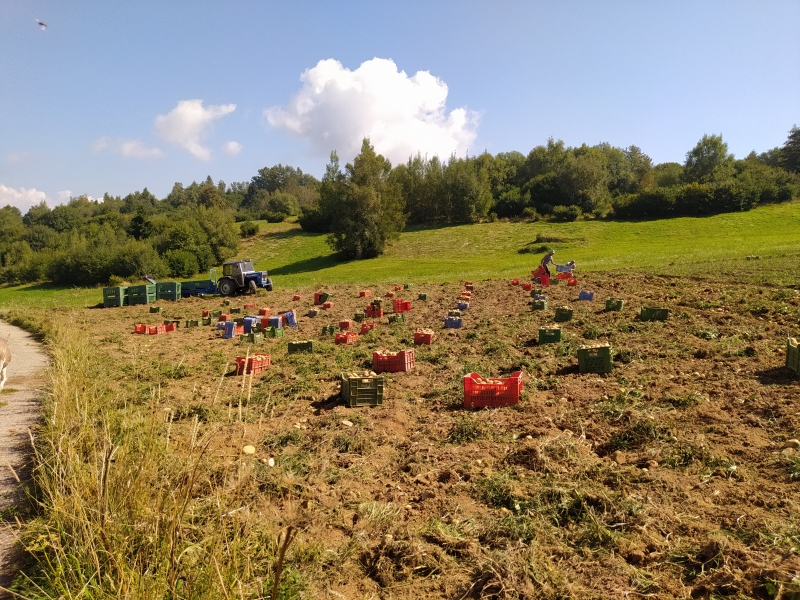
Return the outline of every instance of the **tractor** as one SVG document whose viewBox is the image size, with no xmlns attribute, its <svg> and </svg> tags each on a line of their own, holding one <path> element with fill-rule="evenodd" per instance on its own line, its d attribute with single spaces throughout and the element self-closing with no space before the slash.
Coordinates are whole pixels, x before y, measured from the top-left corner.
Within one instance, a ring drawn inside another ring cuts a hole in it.
<svg viewBox="0 0 800 600">
<path fill-rule="evenodd" d="M 266 271 L 255 271 L 251 260 L 248 259 L 225 262 L 222 266 L 222 275 L 217 282 L 218 291 L 221 296 L 230 296 L 239 293 L 246 293 L 254 294 L 260 287 L 272 292 L 273 284 Z"/>
</svg>

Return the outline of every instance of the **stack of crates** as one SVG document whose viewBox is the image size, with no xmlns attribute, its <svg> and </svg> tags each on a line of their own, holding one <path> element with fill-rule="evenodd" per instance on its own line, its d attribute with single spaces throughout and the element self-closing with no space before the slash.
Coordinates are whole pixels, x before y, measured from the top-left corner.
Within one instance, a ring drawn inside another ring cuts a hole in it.
<svg viewBox="0 0 800 600">
<path fill-rule="evenodd" d="M 611 351 L 610 344 L 606 344 L 590 346 L 584 346 L 578 349 L 579 372 L 583 373 L 609 373 L 612 369 Z"/>
<path fill-rule="evenodd" d="M 103 304 L 105 308 L 112 307 L 117 307 L 124 306 L 129 304 L 128 290 L 128 286 L 116 286 L 114 287 L 107 287 L 103 289 L 103 296 L 104 300 Z"/>
<path fill-rule="evenodd" d="M 156 285 L 150 284 L 134 286 L 128 287 L 128 297 L 130 305 L 147 304 L 152 303 L 156 301 Z"/>
<path fill-rule="evenodd" d="M 346 374 L 342 373 L 340 376 L 340 394 L 342 399 L 347 407 L 370 406 L 375 406 L 382 405 L 384 388 L 384 377 L 371 373 L 360 375 L 356 373 L 350 373 Z"/>
<path fill-rule="evenodd" d="M 179 282 L 161 282 L 156 284 L 156 294 L 157 300 L 168 300 L 175 301 L 180 300 L 181 296 L 182 284 Z"/>
</svg>

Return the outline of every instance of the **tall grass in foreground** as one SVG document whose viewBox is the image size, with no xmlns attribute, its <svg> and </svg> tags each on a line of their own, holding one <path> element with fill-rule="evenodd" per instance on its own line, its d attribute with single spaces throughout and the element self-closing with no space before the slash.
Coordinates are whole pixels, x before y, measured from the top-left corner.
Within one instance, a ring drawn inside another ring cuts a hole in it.
<svg viewBox="0 0 800 600">
<path fill-rule="evenodd" d="M 113 379 L 117 368 L 97 352 L 88 339 L 66 325 L 45 325 L 53 360 L 50 376 L 50 392 L 45 401 L 42 427 L 34 443 L 38 464 L 34 474 L 40 515 L 27 527 L 24 542 L 34 559 L 33 567 L 18 578 L 14 589 L 28 598 L 195 598 L 270 598 L 272 566 L 279 552 L 276 532 L 269 531 L 269 525 L 243 509 L 241 460 L 233 460 L 223 472 L 210 472 L 205 453 L 214 431 L 173 454 L 169 443 L 170 424 L 159 401 L 159 388 L 152 388 L 149 399 L 140 400 Z M 290 597 L 297 583 L 291 572 L 277 597 Z"/>
</svg>

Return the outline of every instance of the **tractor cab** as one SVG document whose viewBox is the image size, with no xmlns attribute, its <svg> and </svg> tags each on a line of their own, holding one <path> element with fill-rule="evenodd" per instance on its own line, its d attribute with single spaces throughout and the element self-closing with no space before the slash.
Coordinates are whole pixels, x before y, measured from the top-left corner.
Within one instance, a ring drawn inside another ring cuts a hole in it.
<svg viewBox="0 0 800 600">
<path fill-rule="evenodd" d="M 220 295 L 227 296 L 244 292 L 255 293 L 260 287 L 272 292 L 272 282 L 266 271 L 256 271 L 250 259 L 231 261 L 222 264 L 222 276 L 217 283 Z"/>
</svg>

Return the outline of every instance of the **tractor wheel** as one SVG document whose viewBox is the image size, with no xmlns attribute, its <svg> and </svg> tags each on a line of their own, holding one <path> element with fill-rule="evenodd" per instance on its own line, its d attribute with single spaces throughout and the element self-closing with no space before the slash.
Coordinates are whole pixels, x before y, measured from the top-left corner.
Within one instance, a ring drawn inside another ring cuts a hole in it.
<svg viewBox="0 0 800 600">
<path fill-rule="evenodd" d="M 255 281 L 254 280 L 250 280 L 248 287 L 249 292 L 251 295 L 257 293 L 257 285 Z"/>
<path fill-rule="evenodd" d="M 219 292 L 221 296 L 230 296 L 234 294 L 235 288 L 233 281 L 229 279 L 223 279 L 218 282 L 218 286 Z"/>
</svg>

